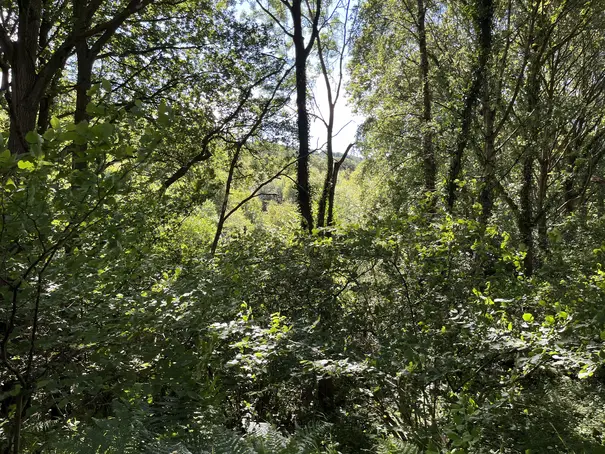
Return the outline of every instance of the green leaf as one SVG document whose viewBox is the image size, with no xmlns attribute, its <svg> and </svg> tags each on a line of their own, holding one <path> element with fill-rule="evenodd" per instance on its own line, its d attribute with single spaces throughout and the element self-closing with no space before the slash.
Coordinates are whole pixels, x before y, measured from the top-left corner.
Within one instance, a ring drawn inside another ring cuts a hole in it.
<svg viewBox="0 0 605 454">
<path fill-rule="evenodd" d="M 90 96 L 94 96 L 97 92 L 99 88 L 99 84 L 95 84 L 88 90 L 87 91 L 87 95 Z"/>
<path fill-rule="evenodd" d="M 33 131 L 31 131 L 27 133 L 25 137 L 26 141 L 31 144 L 35 144 L 40 143 L 41 139 L 40 135 L 37 133 Z"/>
<path fill-rule="evenodd" d="M 58 118 L 54 117 L 52 117 L 50 121 L 50 124 L 53 129 L 58 129 L 60 126 L 60 122 Z"/>
<path fill-rule="evenodd" d="M 114 126 L 109 123 L 102 123 L 98 126 L 100 127 L 101 137 L 106 140 L 109 140 L 114 131 Z"/>
<path fill-rule="evenodd" d="M 534 316 L 530 313 L 524 313 L 523 316 L 523 320 L 529 323 L 533 323 L 534 321 Z"/>
<path fill-rule="evenodd" d="M 11 154 L 9 150 L 7 149 L 0 152 L 0 162 L 9 162 L 11 159 Z"/>
<path fill-rule="evenodd" d="M 5 189 L 9 191 L 17 188 L 16 184 L 14 183 L 13 179 L 9 178 L 5 184 Z"/>
<path fill-rule="evenodd" d="M 107 92 L 111 92 L 112 88 L 110 81 L 106 79 L 103 79 L 103 81 L 101 83 L 103 89 Z"/>
<path fill-rule="evenodd" d="M 44 132 L 43 137 L 46 140 L 51 140 L 54 138 L 56 134 L 54 130 L 53 129 L 49 129 Z"/>
<path fill-rule="evenodd" d="M 86 107 L 86 112 L 91 115 L 95 115 L 97 111 L 95 103 L 89 102 Z"/>
<path fill-rule="evenodd" d="M 584 366 L 580 371 L 578 374 L 578 378 L 583 379 L 585 379 L 591 377 L 594 373 L 594 367 Z"/>
<path fill-rule="evenodd" d="M 32 162 L 28 161 L 20 160 L 18 163 L 18 168 L 24 170 L 32 171 L 35 167 L 35 166 Z"/>
<path fill-rule="evenodd" d="M 75 130 L 78 134 L 82 135 L 86 135 L 89 129 L 89 125 L 88 121 L 85 120 L 75 125 Z"/>
</svg>

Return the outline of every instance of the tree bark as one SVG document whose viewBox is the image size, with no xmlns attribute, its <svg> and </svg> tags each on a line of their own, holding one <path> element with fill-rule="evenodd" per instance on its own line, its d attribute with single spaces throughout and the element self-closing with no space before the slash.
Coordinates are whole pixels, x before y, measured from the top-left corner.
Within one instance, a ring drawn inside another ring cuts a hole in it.
<svg viewBox="0 0 605 454">
<path fill-rule="evenodd" d="M 226 216 L 232 184 L 236 167 L 238 163 L 241 150 L 243 144 L 238 144 L 238 145 L 231 160 L 227 179 L 225 187 L 225 193 L 223 199 L 214 238 L 211 247 L 211 255 L 214 256 L 218 247 L 218 246 L 226 220 Z"/>
<path fill-rule="evenodd" d="M 540 75 L 543 57 L 548 37 L 548 31 L 545 26 L 546 19 L 540 11 L 537 4 L 534 10 L 534 21 L 535 28 L 530 31 L 528 52 L 530 52 L 528 76 L 526 88 L 526 110 L 528 117 L 526 121 L 525 135 L 526 141 L 521 161 L 523 166 L 520 194 L 520 211 L 518 221 L 518 225 L 521 241 L 525 247 L 526 253 L 524 264 L 525 273 L 528 277 L 533 274 L 535 265 L 535 245 L 533 235 L 535 225 L 533 192 L 534 188 L 533 175 L 536 156 L 534 150 L 540 145 L 537 137 L 539 133 L 537 126 L 540 115 L 540 108 L 539 101 L 541 85 Z M 539 214 L 543 217 L 544 213 Z"/>
<path fill-rule="evenodd" d="M 437 163 L 436 162 L 433 144 L 433 136 L 431 124 L 432 118 L 431 106 L 432 100 L 429 78 L 429 64 L 426 34 L 426 7 L 423 0 L 417 0 L 418 15 L 417 20 L 418 41 L 420 56 L 420 74 L 422 86 L 423 111 L 422 114 L 422 152 L 424 172 L 424 184 L 426 192 L 434 192 L 436 184 Z"/>
<path fill-rule="evenodd" d="M 339 171 L 341 167 L 348 155 L 354 144 L 352 143 L 348 145 L 348 146 L 343 155 L 334 165 L 334 170 L 332 176 L 332 182 L 330 188 L 328 199 L 328 206 L 327 225 L 330 226 L 334 225 L 334 207 L 335 193 L 338 179 Z"/>
<path fill-rule="evenodd" d="M 481 226 L 485 227 L 491 217 L 493 211 L 495 187 L 494 183 L 495 175 L 495 133 L 494 129 L 495 109 L 493 109 L 490 100 L 490 94 L 489 83 L 487 80 L 485 84 L 483 104 L 484 104 L 484 130 L 483 171 L 482 186 L 480 194 L 480 203 L 482 207 L 480 222 Z"/>
<path fill-rule="evenodd" d="M 533 169 L 534 161 L 532 156 L 526 156 L 523 160 L 522 183 L 520 194 L 520 215 L 518 221 L 518 225 L 521 242 L 525 245 L 526 255 L 524 261 L 524 267 L 526 276 L 530 276 L 533 274 L 534 256 L 533 225 L 533 214 L 531 192 L 532 194 Z"/>
<path fill-rule="evenodd" d="M 92 71 L 96 56 L 89 50 L 85 40 L 76 46 L 77 64 L 76 101 L 74 116 L 74 123 L 77 124 L 84 122 L 89 122 L 90 116 L 87 111 L 87 107 L 91 99 L 89 95 L 89 91 L 92 86 Z M 85 155 L 87 148 L 86 144 L 79 145 L 73 143 L 72 164 L 73 168 L 77 170 L 86 170 L 87 164 Z"/>
<path fill-rule="evenodd" d="M 0 48 L 10 64 L 11 79 L 10 84 L 10 92 L 7 97 L 10 114 L 10 133 L 8 147 L 13 154 L 19 155 L 28 152 L 28 146 L 25 137 L 27 133 L 36 129 L 36 122 L 42 101 L 50 84 L 55 76 L 64 66 L 69 56 L 77 45 L 86 43 L 87 38 L 100 35 L 91 51 L 93 55 L 98 55 L 98 51 L 113 35 L 126 19 L 147 6 L 153 0 L 131 0 L 125 7 L 109 20 L 92 27 L 79 27 L 77 22 L 82 21 L 87 24 L 91 24 L 94 13 L 100 6 L 101 0 L 88 2 L 78 0 L 74 2 L 75 25 L 64 41 L 56 45 L 54 51 L 44 64 L 38 62 L 39 44 L 47 44 L 48 25 L 42 23 L 43 0 L 30 0 L 26 2 L 19 2 L 17 40 L 13 42 L 4 28 L 0 26 Z"/>
<path fill-rule="evenodd" d="M 8 144 L 9 150 L 14 154 L 18 155 L 28 152 L 28 147 L 25 137 L 28 132 L 36 129 L 36 120 L 41 99 L 34 91 L 36 83 L 36 63 L 40 36 L 42 5 L 42 0 L 31 0 L 27 2 L 20 2 L 17 37 L 17 41 L 12 43 L 11 74 L 10 113 L 11 117 L 10 126 L 10 134 Z"/>
<path fill-rule="evenodd" d="M 302 218 L 302 227 L 310 232 L 313 230 L 313 219 L 311 205 L 311 192 L 309 180 L 310 130 L 307 103 L 307 62 L 308 54 L 304 39 L 303 30 L 302 0 L 295 0 L 292 5 L 291 11 L 294 27 L 293 39 L 295 51 L 296 99 L 297 109 L 297 125 L 299 146 L 297 172 L 297 197 L 298 205 Z"/>
<path fill-rule="evenodd" d="M 329 197 L 334 184 L 333 180 L 334 168 L 333 141 L 335 103 L 333 99 L 332 92 L 328 75 L 328 71 L 324 56 L 320 38 L 317 38 L 319 58 L 322 72 L 326 86 L 328 100 L 329 116 L 326 127 L 327 133 L 327 142 L 326 146 L 327 158 L 327 169 L 321 196 L 318 205 L 317 227 L 325 227 L 326 210 L 329 202 Z"/>
<path fill-rule="evenodd" d="M 531 61 L 527 91 L 527 112 L 529 116 L 528 121 L 529 124 L 526 132 L 528 144 L 524 149 L 522 161 L 523 165 L 520 195 L 520 216 L 518 222 L 520 236 L 526 250 L 526 255 L 524 261 L 525 272 L 527 276 L 532 276 L 534 269 L 534 255 L 535 257 L 533 234 L 534 225 L 533 218 L 533 202 L 532 198 L 534 162 L 535 158 L 534 153 L 534 147 L 536 144 L 535 136 L 536 132 L 535 123 L 538 113 L 538 101 L 540 85 L 539 73 L 540 69 L 540 60 L 539 55 L 534 55 Z"/>
<path fill-rule="evenodd" d="M 313 228 L 313 219 L 311 203 L 311 191 L 309 179 L 310 129 L 307 102 L 307 63 L 309 55 L 319 34 L 319 22 L 321 10 L 322 0 L 304 1 L 308 13 L 303 15 L 303 0 L 282 0 L 281 2 L 288 10 L 292 19 L 293 33 L 289 32 L 286 25 L 282 22 L 264 6 L 261 1 L 257 0 L 257 4 L 264 10 L 279 27 L 293 42 L 295 54 L 295 66 L 297 117 L 297 126 L 299 146 L 297 160 L 297 204 L 302 217 L 302 227 L 312 233 Z M 307 44 L 305 41 L 303 24 L 306 20 L 311 22 L 311 33 Z M 312 2 L 315 7 L 315 12 L 311 8 Z"/>
<path fill-rule="evenodd" d="M 448 176 L 446 200 L 447 198 L 447 206 L 450 211 L 453 209 L 456 199 L 457 184 L 456 180 L 459 178 L 462 168 L 462 161 L 465 149 L 470 138 L 470 130 L 472 123 L 474 108 L 480 93 L 488 61 L 490 56 L 492 45 L 492 31 L 493 13 L 494 9 L 492 0 L 477 0 L 475 7 L 476 27 L 478 34 L 479 44 L 477 65 L 473 73 L 471 85 L 465 99 L 462 115 L 461 129 L 451 158 Z"/>
</svg>

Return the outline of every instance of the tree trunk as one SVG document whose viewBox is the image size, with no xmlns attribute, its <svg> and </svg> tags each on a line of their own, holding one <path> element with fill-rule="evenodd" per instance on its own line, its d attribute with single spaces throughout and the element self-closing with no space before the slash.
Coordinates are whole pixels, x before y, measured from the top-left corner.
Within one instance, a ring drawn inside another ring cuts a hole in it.
<svg viewBox="0 0 605 454">
<path fill-rule="evenodd" d="M 328 196 L 327 219 L 327 226 L 334 226 L 334 206 L 335 192 L 337 183 L 338 175 L 342 160 L 339 160 L 334 166 L 331 183 L 330 184 Z M 347 155 L 342 155 L 345 157 Z"/>
<path fill-rule="evenodd" d="M 27 133 L 36 129 L 36 120 L 41 99 L 34 91 L 36 80 L 36 68 L 41 22 L 42 0 L 31 0 L 21 5 L 19 9 L 18 40 L 13 45 L 13 53 L 11 61 L 11 76 L 10 113 L 11 117 L 10 126 L 10 133 L 8 145 L 10 151 L 17 155 L 28 152 L 28 147 L 25 137 Z"/>
<path fill-rule="evenodd" d="M 20 454 L 21 431 L 22 425 L 23 407 L 24 395 L 23 397 L 24 390 L 22 390 L 17 397 L 14 420 L 14 430 L 13 437 L 14 437 L 13 444 L 13 454 Z"/>
<path fill-rule="evenodd" d="M 538 183 L 538 191 L 537 210 L 539 214 L 539 218 L 537 219 L 538 233 L 538 243 L 542 254 L 547 253 L 548 249 L 547 221 L 546 208 L 546 198 L 548 186 L 548 182 L 550 162 L 548 152 L 544 149 L 543 154 L 539 160 L 540 167 L 540 171 Z"/>
<path fill-rule="evenodd" d="M 520 193 L 520 214 L 518 224 L 521 240 L 525 247 L 526 251 L 526 255 L 524 261 L 525 274 L 530 277 L 533 273 L 534 253 L 533 230 L 533 214 L 531 197 L 533 174 L 533 156 L 528 155 L 523 160 L 522 185 Z"/>
<path fill-rule="evenodd" d="M 529 70 L 526 89 L 526 110 L 528 117 L 526 121 L 525 135 L 526 143 L 523 151 L 522 160 L 523 167 L 520 194 L 520 211 L 518 221 L 518 225 L 521 241 L 525 247 L 526 251 L 524 266 L 526 276 L 530 276 L 534 273 L 535 255 L 535 248 L 533 236 L 533 231 L 535 226 L 533 200 L 533 175 L 535 158 L 535 150 L 539 144 L 537 137 L 539 131 L 537 127 L 539 116 L 539 97 L 541 85 L 540 75 L 543 53 L 545 46 L 545 30 L 542 25 L 542 13 L 535 9 L 537 34 L 529 36 L 530 44 L 528 49 L 530 56 Z"/>
<path fill-rule="evenodd" d="M 235 151 L 230 163 L 227 181 L 225 187 L 225 192 L 223 200 L 215 234 L 211 247 L 211 256 L 215 254 L 220 240 L 226 219 L 226 215 L 229 201 L 230 194 L 236 167 L 239 160 L 239 156 L 241 151 L 241 146 L 238 146 Z"/>
<path fill-rule="evenodd" d="M 88 122 L 91 118 L 87 111 L 87 107 L 91 100 L 88 93 L 92 86 L 92 73 L 93 67 L 96 57 L 88 48 L 86 41 L 82 41 L 76 45 L 77 65 L 76 102 L 74 117 L 74 123 L 77 124 L 84 122 Z M 73 143 L 72 165 L 75 170 L 85 170 L 87 166 L 86 154 L 87 144 L 78 145 Z"/>
<path fill-rule="evenodd" d="M 494 126 L 495 110 L 491 107 L 489 83 L 486 80 L 484 94 L 484 128 L 483 177 L 482 186 L 480 194 L 480 202 L 482 209 L 480 219 L 480 223 L 483 228 L 486 226 L 492 214 L 493 210 L 495 186 L 494 187 L 495 171 L 495 135 Z"/>
<path fill-rule="evenodd" d="M 49 93 L 45 93 L 40 102 L 37 124 L 37 129 L 39 134 L 43 134 L 50 127 L 50 113 L 58 82 L 59 77 L 55 76 L 52 81 Z M 48 46 L 49 34 L 52 27 L 52 23 L 47 16 L 43 16 L 41 22 L 39 44 L 40 50 L 44 49 Z M 42 65 L 45 63 L 41 57 L 38 64 Z"/>
<path fill-rule="evenodd" d="M 437 167 L 434 151 L 433 142 L 433 136 L 431 124 L 432 119 L 431 106 L 431 93 L 429 79 L 429 64 L 426 35 L 425 21 L 426 11 L 426 7 L 423 0 L 417 0 L 418 14 L 417 22 L 418 36 L 418 40 L 420 55 L 420 73 L 422 84 L 423 112 L 422 115 L 422 152 L 424 172 L 425 188 L 427 192 L 435 192 Z"/>
<path fill-rule="evenodd" d="M 326 86 L 329 110 L 329 116 L 327 124 L 327 151 L 327 164 L 326 175 L 318 208 L 317 224 L 320 228 L 325 226 L 326 209 L 329 202 L 329 198 L 334 185 L 333 177 L 334 171 L 333 138 L 335 103 L 332 95 L 332 91 L 328 74 L 328 70 L 325 61 L 320 39 L 318 36 L 318 51 L 322 72 Z"/>
<path fill-rule="evenodd" d="M 575 166 L 576 168 L 576 154 L 572 151 L 566 158 L 567 171 L 569 174 L 565 180 L 563 189 L 564 191 L 563 197 L 564 199 L 564 210 L 567 216 L 571 215 L 575 209 L 575 202 L 577 198 L 577 194 L 575 190 L 575 185 L 574 185 L 576 173 Z"/>
<path fill-rule="evenodd" d="M 334 168 L 332 176 L 332 180 L 328 197 L 328 208 L 327 225 L 330 226 L 334 225 L 334 205 L 335 193 L 338 179 L 339 171 L 342 165 L 346 159 L 350 151 L 353 147 L 355 143 L 350 143 L 347 147 L 341 158 L 334 164 Z"/>
<path fill-rule="evenodd" d="M 473 114 L 474 107 L 479 96 L 482 87 L 488 61 L 490 56 L 492 44 L 492 22 L 494 8 L 491 0 L 477 0 L 476 5 L 476 27 L 478 32 L 479 40 L 478 58 L 477 65 L 474 71 L 471 85 L 465 99 L 462 115 L 462 121 L 461 128 L 452 157 L 448 176 L 447 189 L 447 206 L 450 212 L 453 208 L 456 200 L 457 182 L 461 172 L 463 155 L 470 137 Z"/>
<path fill-rule="evenodd" d="M 307 76 L 306 72 L 308 52 L 305 46 L 303 31 L 302 0 L 294 0 L 291 11 L 294 27 L 294 33 L 293 37 L 295 52 L 295 61 L 297 118 L 298 136 L 299 143 L 297 173 L 297 184 L 298 204 L 302 219 L 303 228 L 311 232 L 313 229 L 313 219 L 311 205 L 311 196 L 309 178 L 310 131 L 307 104 Z"/>
<path fill-rule="evenodd" d="M 331 124 L 328 129 L 327 158 L 327 164 L 326 175 L 322 191 L 321 197 L 318 204 L 317 226 L 320 228 L 326 226 L 326 210 L 329 203 L 329 199 L 330 195 L 333 191 L 334 181 L 333 182 L 334 166 L 333 147 L 331 138 L 330 136 L 332 132 L 330 128 Z"/>
</svg>

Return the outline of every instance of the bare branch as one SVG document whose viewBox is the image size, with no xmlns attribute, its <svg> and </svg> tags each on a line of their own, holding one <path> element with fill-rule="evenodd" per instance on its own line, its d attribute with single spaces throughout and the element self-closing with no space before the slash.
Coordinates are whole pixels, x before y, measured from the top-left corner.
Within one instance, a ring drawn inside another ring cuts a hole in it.
<svg viewBox="0 0 605 454">
<path fill-rule="evenodd" d="M 278 18 L 267 8 L 261 3 L 261 0 L 256 0 L 256 2 L 265 13 L 270 16 L 272 20 L 276 23 L 285 34 L 291 38 L 294 38 L 294 35 L 288 31 Z M 291 6 L 286 2 L 282 0 L 282 4 L 283 3 L 291 9 Z"/>
</svg>

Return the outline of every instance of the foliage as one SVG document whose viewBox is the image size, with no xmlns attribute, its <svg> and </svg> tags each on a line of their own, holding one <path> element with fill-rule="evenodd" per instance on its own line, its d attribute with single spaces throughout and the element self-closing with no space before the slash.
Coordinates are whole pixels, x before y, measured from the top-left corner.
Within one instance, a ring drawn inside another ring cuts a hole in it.
<svg viewBox="0 0 605 454">
<path fill-rule="evenodd" d="M 605 187 L 603 177 L 603 5 L 598 2 L 532 1 L 413 2 L 409 1 L 307 2 L 301 15 L 290 2 L 161 2 L 29 2 L 28 17 L 16 2 L 8 2 L 0 27 L 1 107 L 0 180 L 0 451 L 7 454 L 34 453 L 459 453 L 605 452 Z M 348 60 L 352 101 L 366 117 L 351 155 L 338 155 L 330 145 L 304 151 L 306 106 L 294 106 L 309 93 L 299 84 L 318 64 L 331 82 L 341 81 Z M 317 222 L 317 229 L 301 228 L 301 192 L 307 196 L 306 228 L 322 209 L 334 209 L 333 222 Z M 304 66 L 288 46 L 301 40 L 309 45 Z M 299 184 L 302 149 L 308 173 Z"/>
</svg>

